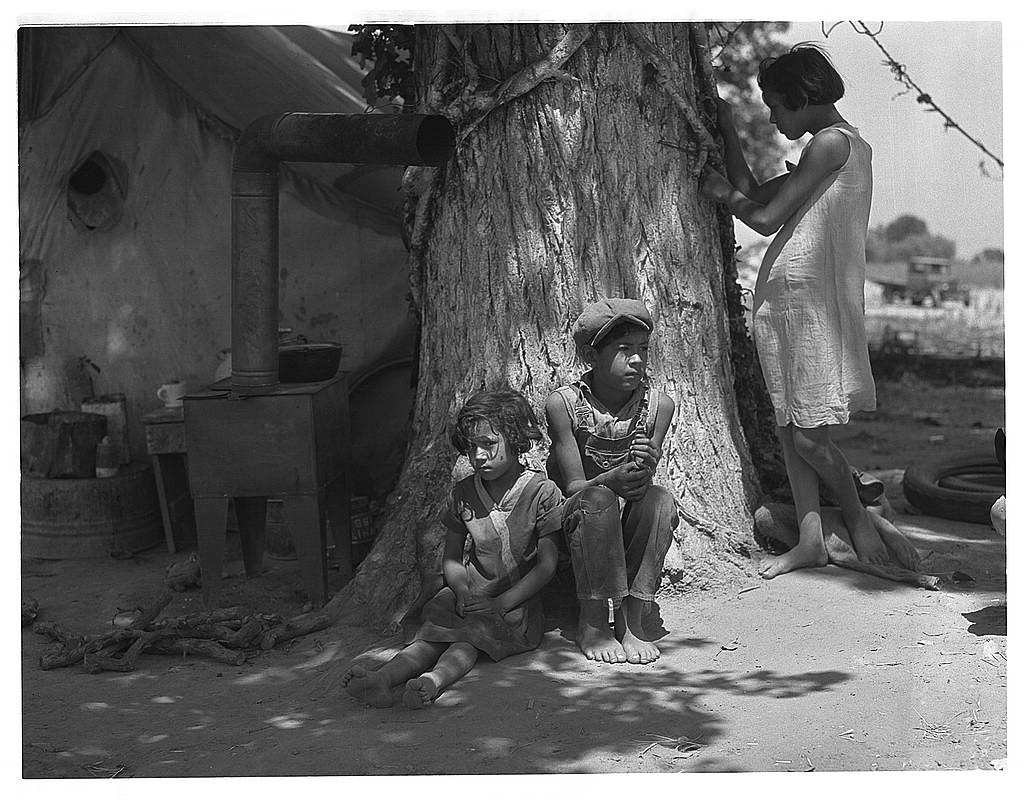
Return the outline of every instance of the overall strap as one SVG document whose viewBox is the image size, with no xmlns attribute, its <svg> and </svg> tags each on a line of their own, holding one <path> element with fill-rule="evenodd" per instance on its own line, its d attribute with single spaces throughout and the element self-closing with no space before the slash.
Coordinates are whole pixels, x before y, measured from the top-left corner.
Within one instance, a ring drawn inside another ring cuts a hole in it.
<svg viewBox="0 0 1024 804">
<path fill-rule="evenodd" d="M 569 385 L 559 387 L 556 391 L 561 397 L 566 407 L 567 414 L 573 423 L 574 430 L 583 430 L 588 431 L 592 429 L 593 421 L 593 413 L 583 394 L 582 389 L 577 382 Z M 570 400 L 569 395 L 570 391 L 575 394 L 575 398 Z"/>
</svg>

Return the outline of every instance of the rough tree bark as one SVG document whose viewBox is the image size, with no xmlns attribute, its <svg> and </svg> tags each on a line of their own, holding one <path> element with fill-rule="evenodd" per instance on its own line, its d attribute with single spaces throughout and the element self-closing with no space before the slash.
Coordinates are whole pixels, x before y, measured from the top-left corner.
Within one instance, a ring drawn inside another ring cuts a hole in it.
<svg viewBox="0 0 1024 804">
<path fill-rule="evenodd" d="M 669 486 L 685 509 L 665 580 L 682 588 L 710 587 L 749 572 L 753 508 L 760 490 L 742 425 L 758 443 L 764 394 L 743 390 L 757 381 L 734 280 L 732 223 L 698 195 L 698 175 L 707 158 L 716 159 L 707 102 L 713 92 L 702 24 L 499 24 L 417 27 L 415 52 L 421 111 L 447 114 L 458 130 L 457 154 L 444 169 L 418 168 L 407 171 L 411 297 L 421 321 L 418 384 L 410 445 L 383 530 L 354 580 L 326 606 L 321 617 L 353 616 L 381 627 L 398 619 L 421 590 L 438 579 L 441 529 L 436 523 L 457 463 L 444 431 L 453 412 L 473 391 L 503 377 L 541 409 L 548 392 L 580 373 L 568 331 L 584 303 L 605 294 L 642 297 L 657 320 L 650 367 L 655 381 L 676 400 L 677 412 L 656 481 Z M 741 417 L 734 382 L 748 398 Z M 755 453 L 772 451 L 759 442 Z"/>
</svg>

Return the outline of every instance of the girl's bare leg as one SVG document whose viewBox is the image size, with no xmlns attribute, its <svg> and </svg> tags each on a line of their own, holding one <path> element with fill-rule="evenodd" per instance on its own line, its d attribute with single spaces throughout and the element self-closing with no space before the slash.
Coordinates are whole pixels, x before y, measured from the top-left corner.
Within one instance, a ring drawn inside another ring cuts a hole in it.
<svg viewBox="0 0 1024 804">
<path fill-rule="evenodd" d="M 348 668 L 342 679 L 342 685 L 350 695 L 372 706 L 383 708 L 392 706 L 394 702 L 391 688 L 416 676 L 434 665 L 447 647 L 447 643 L 437 643 L 417 640 L 406 647 L 381 667 L 373 671 L 356 663 Z"/>
<path fill-rule="evenodd" d="M 777 432 L 783 448 L 784 459 L 793 494 L 799 533 L 797 545 L 782 555 L 769 557 L 763 560 L 759 567 L 759 574 L 766 579 L 800 568 L 825 566 L 828 560 L 822 528 L 819 497 L 819 476 L 813 467 L 802 458 L 794 445 L 793 424 L 778 428 Z"/>
<path fill-rule="evenodd" d="M 478 655 L 478 649 L 466 642 L 452 643 L 441 655 L 432 670 L 421 674 L 407 682 L 402 698 L 403 705 L 412 709 L 422 708 L 433 702 L 443 690 L 466 675 L 476 662 Z"/>
<path fill-rule="evenodd" d="M 850 467 L 845 457 L 832 440 L 829 426 L 814 428 L 794 428 L 792 435 L 794 447 L 806 463 L 810 464 L 821 479 L 828 485 L 840 506 L 844 521 L 850 533 L 858 557 L 862 562 L 871 564 L 888 563 L 890 558 L 874 524 L 860 501 Z"/>
</svg>

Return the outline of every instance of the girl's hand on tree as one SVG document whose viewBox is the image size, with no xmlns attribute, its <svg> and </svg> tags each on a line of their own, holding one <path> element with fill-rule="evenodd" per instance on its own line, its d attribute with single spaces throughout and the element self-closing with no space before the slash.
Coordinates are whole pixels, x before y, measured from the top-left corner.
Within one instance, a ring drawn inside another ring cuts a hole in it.
<svg viewBox="0 0 1024 804">
<path fill-rule="evenodd" d="M 727 203 L 733 188 L 726 178 L 717 171 L 709 167 L 704 170 L 701 180 L 700 189 L 701 194 L 713 201 L 720 203 Z"/>
</svg>

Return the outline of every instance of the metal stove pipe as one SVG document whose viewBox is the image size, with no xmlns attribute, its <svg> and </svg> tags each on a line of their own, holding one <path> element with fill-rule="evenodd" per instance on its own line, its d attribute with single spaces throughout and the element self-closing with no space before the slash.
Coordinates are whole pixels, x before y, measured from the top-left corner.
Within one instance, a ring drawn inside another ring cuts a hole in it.
<svg viewBox="0 0 1024 804">
<path fill-rule="evenodd" d="M 258 118 L 243 132 L 234 149 L 232 168 L 231 241 L 232 385 L 251 388 L 275 386 L 278 382 L 278 210 L 279 166 L 280 162 L 328 162 L 367 164 L 440 165 L 447 161 L 454 149 L 454 132 L 446 117 L 434 115 L 354 115 L 292 112 Z"/>
</svg>

